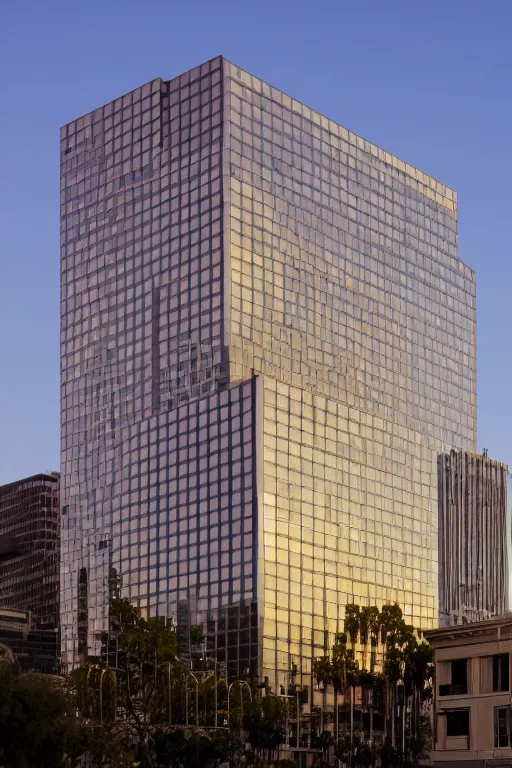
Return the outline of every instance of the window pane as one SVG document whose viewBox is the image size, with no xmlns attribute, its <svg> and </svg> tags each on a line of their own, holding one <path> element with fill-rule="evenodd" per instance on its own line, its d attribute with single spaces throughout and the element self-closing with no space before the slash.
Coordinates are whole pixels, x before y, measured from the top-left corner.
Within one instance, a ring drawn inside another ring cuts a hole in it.
<svg viewBox="0 0 512 768">
<path fill-rule="evenodd" d="M 509 736 L 510 734 L 510 710 L 506 707 L 501 708 L 495 708 L 494 713 L 495 737 L 494 741 L 495 747 L 505 747 L 509 746 L 510 740 Z"/>
<path fill-rule="evenodd" d="M 467 659 L 460 659 L 452 661 L 452 685 L 461 686 L 467 685 Z"/>
<path fill-rule="evenodd" d="M 454 710 L 446 713 L 447 723 L 447 736 L 469 736 L 469 710 Z"/>
</svg>

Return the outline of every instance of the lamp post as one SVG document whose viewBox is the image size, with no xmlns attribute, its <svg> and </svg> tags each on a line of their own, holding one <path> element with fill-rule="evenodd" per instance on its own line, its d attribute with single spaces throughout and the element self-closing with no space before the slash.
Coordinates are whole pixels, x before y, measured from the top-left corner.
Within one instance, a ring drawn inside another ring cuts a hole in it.
<svg viewBox="0 0 512 768">
<path fill-rule="evenodd" d="M 285 715 L 285 737 L 286 735 L 285 743 L 285 747 L 290 747 L 289 735 L 288 710 L 288 706 L 286 706 Z M 294 695 L 287 694 L 285 693 L 286 689 L 285 685 L 280 685 L 280 698 L 287 699 L 292 699 Z"/>
<path fill-rule="evenodd" d="M 217 655 L 215 655 L 214 668 L 214 726 L 216 729 L 218 725 L 218 691 L 217 668 Z"/>
<path fill-rule="evenodd" d="M 294 689 L 294 693 L 290 694 L 282 693 L 285 689 L 284 685 L 281 686 L 281 692 L 280 697 L 287 699 L 296 699 L 296 745 L 297 749 L 300 748 L 300 712 L 301 706 L 300 702 L 301 686 L 296 683 L 294 683 L 289 686 L 289 691 Z M 286 740 L 285 745 L 289 747 L 289 738 L 287 725 L 285 725 L 286 731 Z M 287 722 L 287 716 L 286 718 L 286 724 Z"/>
<path fill-rule="evenodd" d="M 199 724 L 198 720 L 199 706 L 199 682 L 197 678 L 189 668 L 185 667 L 186 673 L 190 675 L 194 680 L 196 684 L 196 726 L 200 725 Z M 184 723 L 188 726 L 188 686 L 185 682 L 185 706 L 186 710 L 185 717 L 186 722 Z M 185 666 L 181 660 L 175 655 L 175 660 L 183 666 Z"/>
<path fill-rule="evenodd" d="M 322 699 L 320 717 L 320 734 L 322 734 L 324 729 L 324 714 L 325 700 L 326 688 L 324 682 L 318 684 L 318 690 L 322 695 Z"/>
<path fill-rule="evenodd" d="M 204 675 L 202 679 L 203 687 L 207 680 L 213 676 L 214 680 L 214 728 L 218 728 L 218 711 L 217 680 L 216 673 L 216 671 L 204 672 Z M 205 726 L 206 724 L 206 699 L 207 695 L 205 690 L 204 697 L 205 695 Z"/>
<path fill-rule="evenodd" d="M 290 681 L 291 687 L 295 688 L 296 704 L 296 745 L 298 750 L 300 747 L 300 687 L 296 681 L 297 679 L 297 667 L 296 663 L 292 662 L 290 672 Z M 300 238 L 298 234 L 297 235 L 299 242 L 299 249 L 300 247 Z"/>
<path fill-rule="evenodd" d="M 107 670 L 105 668 L 101 670 L 100 677 L 99 691 L 100 707 L 100 723 L 103 724 L 103 677 Z"/>
<path fill-rule="evenodd" d="M 246 686 L 249 693 L 249 698 L 252 703 L 252 693 L 250 687 L 246 681 L 242 680 L 235 680 L 229 685 L 228 690 L 227 712 L 228 718 L 228 726 L 229 728 L 230 716 L 230 695 L 231 689 L 237 682 L 240 687 Z M 241 700 L 241 715 L 243 720 L 243 694 L 241 690 L 240 694 Z"/>
<path fill-rule="evenodd" d="M 191 670 L 187 670 L 190 675 L 194 680 L 196 684 L 196 727 L 200 726 L 199 725 L 198 717 L 199 709 L 199 682 L 197 678 L 192 672 Z"/>
<path fill-rule="evenodd" d="M 296 745 L 298 750 L 300 747 L 300 712 L 299 687 L 296 683 L 296 698 L 297 730 L 297 740 L 296 738 L 297 743 Z"/>
<path fill-rule="evenodd" d="M 167 673 L 168 671 L 168 707 L 169 727 L 171 724 L 172 719 L 171 716 L 171 708 L 172 704 L 171 701 L 172 700 L 171 693 L 171 663 L 169 660 L 167 663 L 168 668 Z"/>
</svg>

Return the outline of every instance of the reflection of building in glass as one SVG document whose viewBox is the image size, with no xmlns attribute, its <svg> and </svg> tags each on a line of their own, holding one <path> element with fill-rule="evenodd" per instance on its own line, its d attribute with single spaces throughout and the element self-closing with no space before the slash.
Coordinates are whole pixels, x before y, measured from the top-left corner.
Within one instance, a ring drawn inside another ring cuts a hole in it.
<svg viewBox="0 0 512 768">
<path fill-rule="evenodd" d="M 59 617 L 59 498 L 58 491 L 59 475 L 55 472 L 46 472 L 0 487 L 0 607 L 31 611 L 31 620 L 33 628 L 57 630 Z"/>
<path fill-rule="evenodd" d="M 31 611 L 0 607 L 0 662 L 15 663 L 21 670 L 32 670 L 52 674 L 58 673 L 58 634 L 56 630 L 43 630 L 33 627 Z"/>
<path fill-rule="evenodd" d="M 63 505 L 62 618 L 63 649 L 70 663 L 85 641 L 89 654 L 100 653 L 112 584 L 151 613 L 182 614 L 185 600 L 196 622 L 215 630 L 231 674 L 250 668 L 281 685 L 295 662 L 306 676 L 342 621 L 345 603 L 377 604 L 396 599 L 414 625 L 433 626 L 437 620 L 437 454 L 453 447 L 474 451 L 476 431 L 475 276 L 458 258 L 457 199 L 452 190 L 219 57 L 171 81 L 155 80 L 62 128 L 62 483 Z"/>
<path fill-rule="evenodd" d="M 443 625 L 486 619 L 499 615 L 510 609 L 511 545 L 511 497 L 506 495 L 510 477 L 507 466 L 482 455 L 461 451 L 452 451 L 438 457 L 439 487 L 439 599 L 440 621 Z"/>
</svg>

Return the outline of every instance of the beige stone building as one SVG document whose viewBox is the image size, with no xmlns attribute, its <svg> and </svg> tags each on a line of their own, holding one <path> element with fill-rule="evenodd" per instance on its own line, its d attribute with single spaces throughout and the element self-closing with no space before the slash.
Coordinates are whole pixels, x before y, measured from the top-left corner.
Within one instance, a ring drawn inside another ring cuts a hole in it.
<svg viewBox="0 0 512 768">
<path fill-rule="evenodd" d="M 432 761 L 435 768 L 482 768 L 492 766 L 512 768 L 510 658 L 512 650 L 512 614 L 471 624 L 453 626 L 426 632 L 426 637 L 435 649 L 436 681 L 434 704 L 433 743 Z"/>
</svg>

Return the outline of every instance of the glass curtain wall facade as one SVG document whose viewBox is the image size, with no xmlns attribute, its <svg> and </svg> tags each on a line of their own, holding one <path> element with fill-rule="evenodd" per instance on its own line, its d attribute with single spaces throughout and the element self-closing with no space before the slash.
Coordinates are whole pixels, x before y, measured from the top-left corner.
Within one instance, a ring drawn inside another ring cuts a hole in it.
<svg viewBox="0 0 512 768">
<path fill-rule="evenodd" d="M 198 621 L 239 630 L 236 643 L 226 639 L 225 656 L 235 674 L 248 668 L 283 683 L 293 662 L 306 676 L 342 621 L 345 602 L 369 604 L 398 600 L 412 623 L 430 628 L 437 622 L 437 454 L 453 446 L 474 451 L 476 433 L 475 276 L 458 258 L 456 194 L 450 189 L 219 57 L 171 81 L 157 80 L 64 127 L 62 134 L 62 494 L 63 498 L 62 635 L 69 664 L 77 657 L 79 568 L 83 569 L 88 653 L 96 652 L 107 622 L 108 594 L 114 579 L 120 579 L 122 592 L 150 612 L 173 615 L 180 600 L 188 601 Z M 228 605 L 235 614 L 225 622 L 222 612 Z"/>
<path fill-rule="evenodd" d="M 176 616 L 178 603 L 187 602 L 205 620 L 222 606 L 244 605 L 244 622 L 252 624 L 252 610 L 245 610 L 256 595 L 253 566 L 256 541 L 253 535 L 254 382 L 230 384 L 227 354 L 224 346 L 222 146 L 223 118 L 222 60 L 217 59 L 167 83 L 157 79 L 62 128 L 61 356 L 62 366 L 62 530 L 61 609 L 63 664 L 70 665 L 86 655 L 100 655 L 108 625 L 108 599 L 119 589 L 147 613 Z M 250 666 L 251 653 L 257 653 L 257 638 L 247 633 L 233 642 L 232 673 Z M 238 617 L 229 618 L 238 627 Z"/>
<path fill-rule="evenodd" d="M 226 65 L 225 90 L 226 172 L 226 258 L 230 273 L 225 300 L 230 308 L 228 328 L 231 378 L 260 374 L 263 393 L 263 476 L 261 562 L 263 591 L 258 594 L 263 616 L 263 665 L 265 674 L 282 676 L 298 658 L 305 673 L 342 623 L 345 603 L 376 604 L 398 600 L 408 622 L 425 628 L 435 626 L 438 614 L 437 581 L 437 445 L 474 449 L 476 434 L 475 275 L 458 257 L 457 197 L 450 189 L 230 63 Z"/>
</svg>

